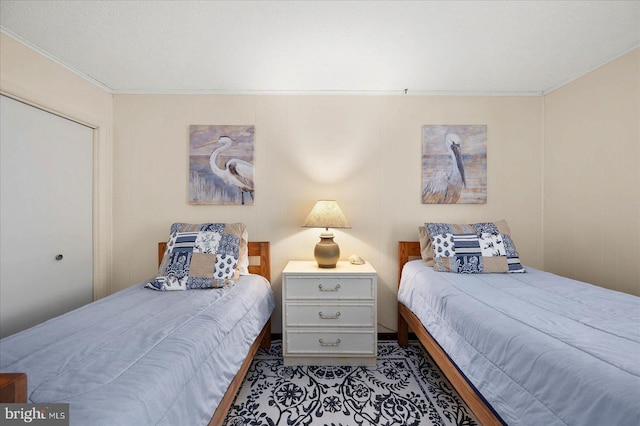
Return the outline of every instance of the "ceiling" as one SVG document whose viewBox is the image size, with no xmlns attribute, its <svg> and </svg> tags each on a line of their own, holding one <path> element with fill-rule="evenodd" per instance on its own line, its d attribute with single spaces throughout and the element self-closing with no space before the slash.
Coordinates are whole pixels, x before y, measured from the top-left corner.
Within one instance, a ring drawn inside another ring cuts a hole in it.
<svg viewBox="0 0 640 426">
<path fill-rule="evenodd" d="M 23 1 L 0 0 L 0 23 L 2 32 L 24 43 L 113 93 L 370 93 L 444 94 L 543 94 L 594 69 L 640 45 L 640 1 L 216 1 Z"/>
</svg>

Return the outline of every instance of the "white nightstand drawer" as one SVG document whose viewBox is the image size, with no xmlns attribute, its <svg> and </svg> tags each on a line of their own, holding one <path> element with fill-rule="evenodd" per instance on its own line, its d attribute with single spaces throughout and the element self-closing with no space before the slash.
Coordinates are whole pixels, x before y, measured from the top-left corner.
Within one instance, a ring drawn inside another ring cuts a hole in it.
<svg viewBox="0 0 640 426">
<path fill-rule="evenodd" d="M 292 303 L 290 302 L 286 304 L 286 327 L 314 326 L 329 327 L 343 326 L 364 327 L 374 327 L 374 320 L 375 316 L 373 303 L 365 304 L 332 304 Z"/>
<path fill-rule="evenodd" d="M 360 299 L 373 299 L 375 293 L 374 282 L 374 278 L 360 277 L 356 278 L 352 277 L 287 277 L 286 281 L 284 298 L 289 299 L 312 299 L 317 300 L 340 299 L 347 299 L 351 298 Z"/>
<path fill-rule="evenodd" d="M 376 340 L 373 330 L 357 332 L 349 331 L 326 330 L 320 331 L 288 330 L 285 334 L 286 341 L 287 353 L 294 356 L 314 356 L 330 354 L 345 356 L 376 356 Z"/>
</svg>

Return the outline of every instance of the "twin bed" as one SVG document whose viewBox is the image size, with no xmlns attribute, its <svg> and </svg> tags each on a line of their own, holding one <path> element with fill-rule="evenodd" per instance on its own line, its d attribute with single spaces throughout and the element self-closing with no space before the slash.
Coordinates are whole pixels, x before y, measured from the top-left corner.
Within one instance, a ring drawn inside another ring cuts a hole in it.
<svg viewBox="0 0 640 426">
<path fill-rule="evenodd" d="M 631 426 L 640 424 L 640 298 L 528 268 L 521 274 L 465 274 L 437 272 L 422 259 L 420 242 L 399 242 L 398 340 L 400 345 L 407 345 L 408 325 L 414 332 L 483 425 L 606 425 Z"/>
<path fill-rule="evenodd" d="M 147 282 L 140 283 L 49 321 L 0 340 L 0 373 L 26 373 L 27 389 L 20 385 L 22 376 L 3 374 L 2 378 L 13 395 L 3 391 L 3 398 L 12 398 L 12 402 L 47 403 L 70 403 L 70 425 L 218 425 L 222 423 L 259 345 L 270 346 L 270 317 L 275 305 L 273 293 L 270 286 L 270 258 L 268 242 L 248 242 L 247 249 L 248 258 L 260 260 L 258 265 L 248 265 L 248 274 L 240 275 L 234 283 L 218 289 L 183 291 L 156 291 L 144 288 Z M 166 243 L 160 243 L 158 249 L 160 263 L 165 252 Z"/>
</svg>

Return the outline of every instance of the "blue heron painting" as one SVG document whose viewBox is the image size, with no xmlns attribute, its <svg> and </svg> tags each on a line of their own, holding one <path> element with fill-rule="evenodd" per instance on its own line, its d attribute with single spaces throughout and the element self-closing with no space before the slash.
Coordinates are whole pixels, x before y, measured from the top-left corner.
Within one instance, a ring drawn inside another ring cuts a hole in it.
<svg viewBox="0 0 640 426">
<path fill-rule="evenodd" d="M 254 126 L 210 125 L 191 125 L 190 130 L 190 161 L 189 202 L 193 204 L 231 204 L 254 205 L 254 141 L 255 131 Z"/>
</svg>

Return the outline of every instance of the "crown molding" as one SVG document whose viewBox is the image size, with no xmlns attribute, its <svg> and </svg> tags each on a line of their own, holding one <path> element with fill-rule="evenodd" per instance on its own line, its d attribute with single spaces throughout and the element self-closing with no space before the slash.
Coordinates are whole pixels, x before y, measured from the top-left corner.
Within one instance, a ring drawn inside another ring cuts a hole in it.
<svg viewBox="0 0 640 426">
<path fill-rule="evenodd" d="M 95 85 L 112 95 L 114 92 L 110 87 L 86 74 L 73 67 L 42 49 L 0 25 L 0 33 L 1 33 L 13 39 L 21 44 L 69 71 Z"/>
</svg>

